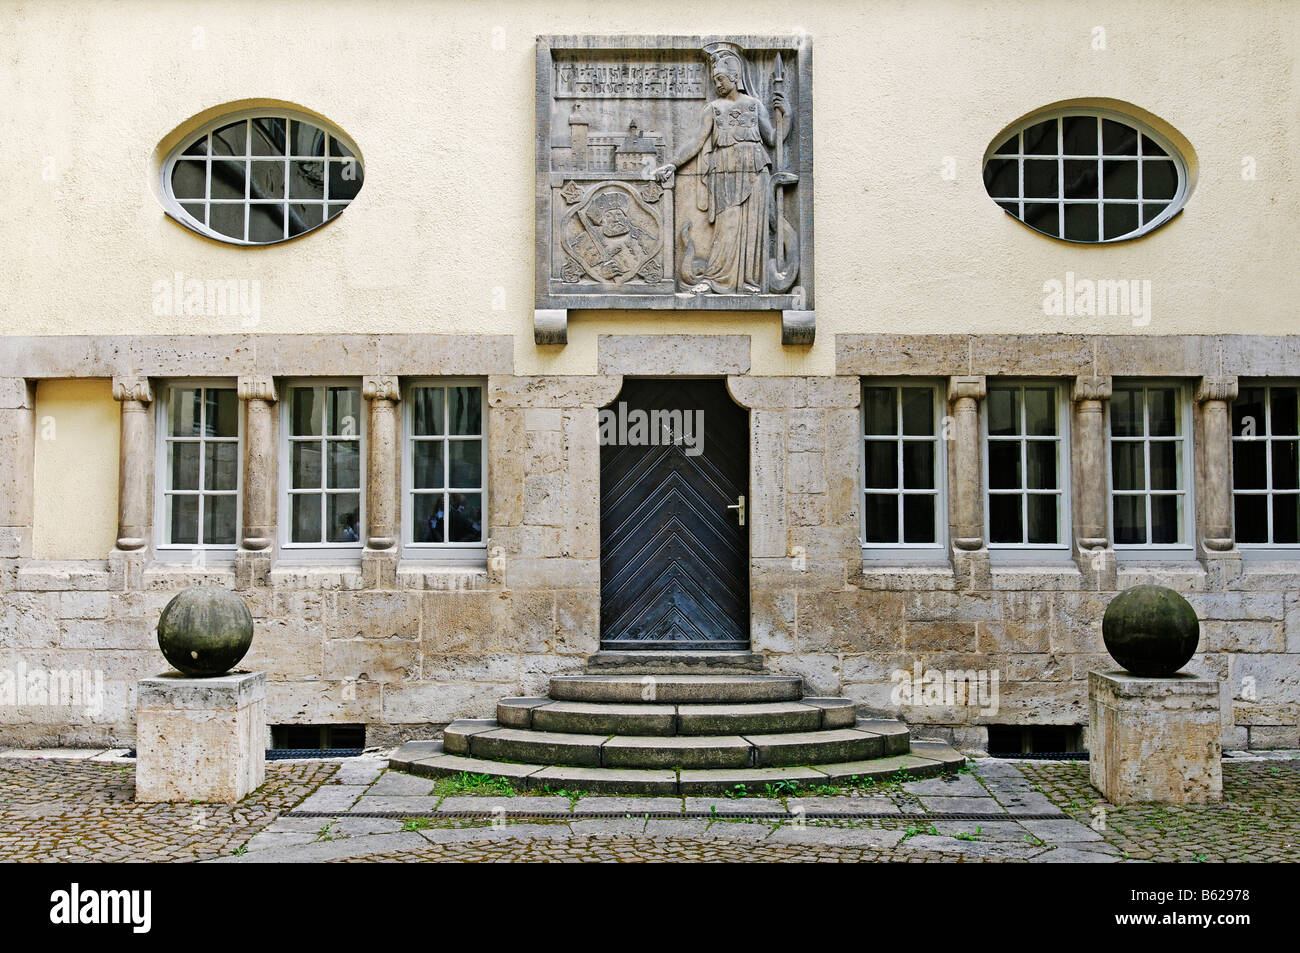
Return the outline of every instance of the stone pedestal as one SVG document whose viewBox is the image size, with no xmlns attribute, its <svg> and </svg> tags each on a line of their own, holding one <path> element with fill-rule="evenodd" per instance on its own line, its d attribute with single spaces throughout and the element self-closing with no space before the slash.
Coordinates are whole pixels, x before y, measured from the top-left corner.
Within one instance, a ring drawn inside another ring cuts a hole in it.
<svg viewBox="0 0 1300 953">
<path fill-rule="evenodd" d="M 190 801 L 235 803 L 261 785 L 265 778 L 266 673 L 235 673 L 209 678 L 191 678 L 174 671 L 138 681 L 136 802 L 167 802 Z"/>
<path fill-rule="evenodd" d="M 1114 805 L 1145 802 L 1175 804 L 1216 802 L 1222 800 L 1220 688 L 1218 680 L 1183 674 L 1161 678 L 1138 677 L 1124 672 L 1094 672 L 1089 672 L 1090 780 Z"/>
</svg>

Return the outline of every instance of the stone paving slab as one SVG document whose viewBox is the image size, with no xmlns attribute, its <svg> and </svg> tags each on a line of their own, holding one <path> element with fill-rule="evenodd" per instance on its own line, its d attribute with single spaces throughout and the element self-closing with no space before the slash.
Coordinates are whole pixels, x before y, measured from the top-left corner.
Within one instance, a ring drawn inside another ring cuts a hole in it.
<svg viewBox="0 0 1300 953">
<path fill-rule="evenodd" d="M 421 814 L 435 811 L 442 798 L 437 796 L 400 796 L 369 795 L 361 797 L 350 809 L 351 812 L 398 812 L 406 814 Z M 313 800 L 309 798 L 299 810 L 320 810 L 306 806 Z"/>
<path fill-rule="evenodd" d="M 342 813 L 348 811 L 366 790 L 366 786 L 354 785 L 327 785 L 322 787 L 299 805 L 296 810 L 304 812 L 315 812 L 326 813 L 333 812 Z"/>
<path fill-rule="evenodd" d="M 1006 813 L 1006 809 L 991 796 L 973 797 L 964 797 L 926 796 L 918 799 L 927 812 L 977 813 L 984 814 L 997 814 Z"/>
<path fill-rule="evenodd" d="M 711 814 L 732 815 L 751 815 L 756 812 L 786 814 L 788 810 L 781 800 L 766 798 L 725 798 L 685 797 L 684 802 L 684 810 L 688 812 L 706 812 Z"/>
<path fill-rule="evenodd" d="M 433 828 L 421 830 L 417 833 L 427 842 L 435 844 L 487 842 L 501 840 L 569 840 L 573 835 L 568 823 L 546 824 L 524 824 L 520 823 L 468 828 Z"/>
<path fill-rule="evenodd" d="M 1102 841 L 1102 835 L 1085 824 L 1072 820 L 1025 820 L 1018 823 L 1029 833 L 1045 841 L 1055 841 L 1072 843 Z"/>
<path fill-rule="evenodd" d="M 410 832 L 352 837 L 335 837 L 329 840 L 318 840 L 310 843 L 268 847 L 260 850 L 250 850 L 242 855 L 219 858 L 209 862 L 216 863 L 275 862 L 310 863 L 380 852 L 417 849 L 427 843 L 418 833 Z"/>
<path fill-rule="evenodd" d="M 63 748 L 59 749 L 8 749 L 0 752 L 0 758 L 27 759 L 89 760 L 104 755 L 108 749 L 94 748 L 90 749 Z"/>
<path fill-rule="evenodd" d="M 615 818 L 588 820 L 576 820 L 569 822 L 569 826 L 574 836 L 582 837 L 587 836 L 612 836 L 642 834 L 646 825 L 646 819 L 635 817 L 627 818 Z"/>
<path fill-rule="evenodd" d="M 706 836 L 713 821 L 705 819 L 664 820 L 651 818 L 645 825 L 644 832 L 647 836 L 659 838 L 684 838 L 688 839 L 701 838 Z"/>
<path fill-rule="evenodd" d="M 403 830 L 403 820 L 344 816 L 333 820 L 330 830 L 344 836 L 369 835 L 383 833 L 394 833 Z"/>
<path fill-rule="evenodd" d="M 574 811 L 618 815 L 652 812 L 666 812 L 683 813 L 683 799 L 679 797 L 632 797 L 594 796 L 580 798 L 573 807 Z"/>
<path fill-rule="evenodd" d="M 905 832 L 901 830 L 888 830 L 865 828 L 825 828 L 801 827 L 785 824 L 773 832 L 768 839 L 768 843 L 799 844 L 822 847 L 833 846 L 871 847 L 892 849 L 904 838 Z"/>
<path fill-rule="evenodd" d="M 1035 856 L 1033 860 L 1038 863 L 1113 863 L 1118 862 L 1120 858 L 1105 853 L 1083 850 L 1067 846 L 1063 846 L 1047 850 Z"/>
<path fill-rule="evenodd" d="M 432 779 L 395 771 L 388 771 L 371 779 L 374 783 L 370 785 L 367 793 L 372 796 L 381 795 L 410 796 L 428 796 L 432 794 L 436 782 Z"/>
<path fill-rule="evenodd" d="M 959 796 L 978 797 L 986 797 L 990 793 L 973 774 L 957 774 L 904 783 L 900 786 L 904 792 L 915 795 L 922 795 L 955 797 Z"/>
<path fill-rule="evenodd" d="M 854 798 L 844 797 L 824 797 L 790 798 L 785 802 L 787 809 L 793 814 L 801 807 L 805 813 L 855 814 L 860 813 L 880 813 L 897 814 L 901 813 L 900 807 L 891 798 L 875 796 Z"/>
<path fill-rule="evenodd" d="M 928 826 L 934 828 L 941 836 L 954 837 L 959 834 L 975 836 L 979 841 L 994 842 L 1012 842 L 1029 845 L 1031 841 L 1027 840 L 1028 831 L 1022 826 L 1022 822 L 1013 822 L 995 821 L 986 823 L 978 820 L 964 821 L 935 821 Z"/>
<path fill-rule="evenodd" d="M 344 784 L 372 785 L 381 775 L 389 774 L 397 776 L 411 777 L 397 772 L 388 772 L 387 759 L 364 757 L 356 759 L 345 760 L 341 762 L 334 778 L 337 783 Z"/>
<path fill-rule="evenodd" d="M 900 841 L 899 846 L 900 850 L 933 851 L 964 856 L 997 857 L 1025 860 L 1043 852 L 1046 848 L 1040 845 L 1031 845 L 1024 842 L 1006 841 L 965 840 L 952 837 L 920 834 Z"/>
<path fill-rule="evenodd" d="M 541 812 L 570 813 L 572 801 L 568 798 L 556 796 L 522 796 L 481 795 L 477 796 L 445 796 L 437 806 L 438 812 L 450 812 L 467 811 L 474 812 L 491 811 L 500 808 L 512 813 Z"/>
</svg>

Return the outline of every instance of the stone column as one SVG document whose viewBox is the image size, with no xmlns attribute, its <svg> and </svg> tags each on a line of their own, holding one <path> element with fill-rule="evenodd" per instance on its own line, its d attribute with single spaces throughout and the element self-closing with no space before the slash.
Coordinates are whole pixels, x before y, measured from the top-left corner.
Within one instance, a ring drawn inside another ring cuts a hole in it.
<svg viewBox="0 0 1300 953">
<path fill-rule="evenodd" d="M 35 388 L 24 378 L 0 378 L 0 560 L 31 556 L 33 504 L 32 482 L 34 461 L 35 422 Z M 0 570 L 0 589 L 4 588 L 9 577 Z"/>
<path fill-rule="evenodd" d="M 115 400 L 121 403 L 119 492 L 119 527 L 116 548 L 118 552 L 129 553 L 146 550 L 151 529 L 151 479 L 154 455 L 150 409 L 153 399 L 152 389 L 147 376 L 113 377 L 112 393 Z"/>
<path fill-rule="evenodd" d="M 268 583 L 276 523 L 275 509 L 277 464 L 274 417 L 277 394 L 273 378 L 269 377 L 239 377 L 236 394 L 244 406 L 242 501 L 242 533 L 236 556 L 236 586 L 241 589 Z"/>
<path fill-rule="evenodd" d="M 1105 403 L 1112 396 L 1112 378 L 1108 376 L 1080 376 L 1075 379 L 1071 395 L 1074 414 L 1072 441 L 1073 506 L 1075 534 L 1075 558 L 1081 572 L 1090 577 L 1098 589 L 1112 589 L 1115 584 L 1116 562 L 1114 550 L 1109 536 L 1106 423 Z"/>
<path fill-rule="evenodd" d="M 1238 395 L 1238 380 L 1236 376 L 1201 377 L 1194 396 L 1198 407 L 1197 445 L 1194 456 L 1196 463 L 1196 522 L 1200 553 L 1210 574 L 1222 580 L 1240 573 L 1240 555 L 1235 546 L 1233 523 L 1230 405 Z"/>
<path fill-rule="evenodd" d="M 398 376 L 364 376 L 362 386 L 363 397 L 369 402 L 368 452 L 367 457 L 365 545 L 362 556 L 363 583 L 368 587 L 389 588 L 396 586 L 396 566 L 399 552 L 397 515 L 398 510 L 397 455 L 398 450 L 400 385 Z"/>
<path fill-rule="evenodd" d="M 951 497 L 952 555 L 954 570 L 967 587 L 977 588 L 988 585 L 988 557 L 983 520 L 979 403 L 986 396 L 986 377 L 982 376 L 956 376 L 949 379 L 948 398 L 952 416 L 949 447 L 953 460 L 951 470 L 953 479 Z"/>
</svg>

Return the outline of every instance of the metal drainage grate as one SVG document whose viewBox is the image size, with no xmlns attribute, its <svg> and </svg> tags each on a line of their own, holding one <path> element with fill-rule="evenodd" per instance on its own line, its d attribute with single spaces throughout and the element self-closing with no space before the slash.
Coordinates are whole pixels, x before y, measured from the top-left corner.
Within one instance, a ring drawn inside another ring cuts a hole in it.
<svg viewBox="0 0 1300 953">
<path fill-rule="evenodd" d="M 353 817 L 402 820 L 410 818 L 488 820 L 503 818 L 513 820 L 617 820 L 625 817 L 676 820 L 735 820 L 745 818 L 759 820 L 789 820 L 797 816 L 804 819 L 827 820 L 883 819 L 928 821 L 982 821 L 1069 820 L 1068 815 L 1058 812 L 1021 813 L 1017 812 L 992 814 L 961 812 L 941 812 L 917 814 L 862 811 L 858 812 L 837 812 L 809 811 L 797 815 L 786 812 L 758 811 L 747 813 L 695 811 L 679 812 L 655 811 L 628 811 L 623 813 L 520 811 L 491 812 L 487 811 L 349 811 L 345 813 L 313 811 L 289 811 L 281 816 L 293 818 L 330 818 Z"/>
<path fill-rule="evenodd" d="M 1089 761 L 1089 751 L 1074 751 L 1072 752 L 1036 752 L 1018 753 L 1008 752 L 990 753 L 989 757 L 993 759 L 1036 760 L 1079 761 Z"/>
<path fill-rule="evenodd" d="M 365 750 L 361 748 L 305 748 L 301 749 L 266 749 L 265 758 L 270 761 L 296 759 L 320 759 L 360 757 Z M 121 757 L 131 759 L 137 758 L 137 750 L 133 748 L 126 751 Z"/>
</svg>

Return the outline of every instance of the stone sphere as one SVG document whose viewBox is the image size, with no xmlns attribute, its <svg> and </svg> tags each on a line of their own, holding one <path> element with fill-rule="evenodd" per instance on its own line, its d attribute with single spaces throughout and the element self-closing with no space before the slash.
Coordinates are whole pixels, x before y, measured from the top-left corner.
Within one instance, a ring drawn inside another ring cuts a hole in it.
<svg viewBox="0 0 1300 953">
<path fill-rule="evenodd" d="M 204 586 L 184 590 L 169 601 L 161 614 L 157 628 L 159 646 L 166 659 L 174 668 L 190 677 L 210 677 L 226 674 L 244 657 L 252 643 L 254 629 L 252 617 L 243 599 L 234 593 L 217 587 Z"/>
<path fill-rule="evenodd" d="M 1108 653 L 1125 669 L 1135 675 L 1145 677 L 1171 677 L 1194 656 L 1199 642 L 1199 622 L 1193 608 L 1183 596 L 1169 588 L 1152 585 L 1140 585 L 1123 591 L 1109 603 L 1102 621 L 1102 634 Z"/>
</svg>

